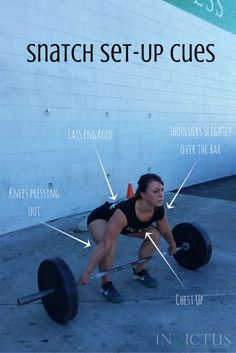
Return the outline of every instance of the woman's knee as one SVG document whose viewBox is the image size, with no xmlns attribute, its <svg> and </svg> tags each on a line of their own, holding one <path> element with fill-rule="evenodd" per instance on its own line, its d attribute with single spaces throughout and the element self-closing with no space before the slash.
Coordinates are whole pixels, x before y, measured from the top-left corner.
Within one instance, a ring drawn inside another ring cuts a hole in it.
<svg viewBox="0 0 236 353">
<path fill-rule="evenodd" d="M 88 229 L 92 237 L 93 241 L 97 244 L 101 241 L 102 241 L 103 237 L 106 227 L 107 223 L 106 221 L 101 219 L 98 219 L 93 221 L 89 224 Z"/>
</svg>

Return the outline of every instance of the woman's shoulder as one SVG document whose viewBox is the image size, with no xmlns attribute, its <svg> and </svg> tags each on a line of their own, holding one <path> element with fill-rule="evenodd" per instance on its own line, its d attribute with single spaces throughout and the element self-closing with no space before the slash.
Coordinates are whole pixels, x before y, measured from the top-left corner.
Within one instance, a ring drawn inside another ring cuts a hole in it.
<svg viewBox="0 0 236 353">
<path fill-rule="evenodd" d="M 132 197 L 132 198 L 125 200 L 123 200 L 117 203 L 116 208 L 118 208 L 122 210 L 130 209 L 130 208 L 134 207 L 136 199 L 134 198 L 136 197 Z"/>
<path fill-rule="evenodd" d="M 155 207 L 154 216 L 154 217 L 158 219 L 158 220 L 164 217 L 165 213 L 165 209 L 164 206 L 159 206 L 161 207 Z"/>
</svg>

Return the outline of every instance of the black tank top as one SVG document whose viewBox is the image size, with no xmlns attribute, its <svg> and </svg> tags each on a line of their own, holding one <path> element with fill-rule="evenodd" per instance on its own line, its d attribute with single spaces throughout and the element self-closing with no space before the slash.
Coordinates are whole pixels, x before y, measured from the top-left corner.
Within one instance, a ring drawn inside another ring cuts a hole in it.
<svg viewBox="0 0 236 353">
<path fill-rule="evenodd" d="M 105 205 L 107 204 L 107 207 L 109 207 L 109 211 L 111 212 L 111 216 L 109 218 L 113 215 L 116 209 L 120 209 L 124 214 L 126 216 L 127 222 L 127 226 L 122 229 L 121 234 L 127 234 L 141 232 L 143 231 L 153 223 L 163 218 L 165 214 L 165 210 L 163 206 L 157 207 L 154 208 L 154 212 L 153 215 L 150 220 L 145 222 L 140 220 L 137 216 L 135 210 L 135 204 L 137 200 L 135 197 L 134 197 L 127 200 L 115 203 L 110 203 L 106 202 Z"/>
</svg>

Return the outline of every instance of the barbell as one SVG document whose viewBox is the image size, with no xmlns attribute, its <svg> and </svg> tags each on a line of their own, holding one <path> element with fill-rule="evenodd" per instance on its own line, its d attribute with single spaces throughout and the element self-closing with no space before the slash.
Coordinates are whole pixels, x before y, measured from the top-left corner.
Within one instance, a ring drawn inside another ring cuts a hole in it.
<svg viewBox="0 0 236 353">
<path fill-rule="evenodd" d="M 64 260 L 58 257 L 44 260 L 40 263 L 38 270 L 38 292 L 22 297 L 17 299 L 18 307 L 35 301 L 41 299 L 44 307 L 49 317 L 55 322 L 59 324 L 64 324 L 74 318 L 78 312 L 79 304 L 79 296 L 77 287 L 78 285 L 70 268 Z M 173 258 L 182 266 L 188 269 L 195 270 L 207 264 L 210 259 L 212 251 L 212 245 L 209 236 L 202 227 L 195 223 L 180 223 L 173 228 L 172 231 L 177 247 L 177 251 Z M 150 256 L 114 268 L 108 271 L 98 273 L 90 276 L 90 279 L 98 279 L 107 275 L 150 260 L 154 257 Z"/>
</svg>

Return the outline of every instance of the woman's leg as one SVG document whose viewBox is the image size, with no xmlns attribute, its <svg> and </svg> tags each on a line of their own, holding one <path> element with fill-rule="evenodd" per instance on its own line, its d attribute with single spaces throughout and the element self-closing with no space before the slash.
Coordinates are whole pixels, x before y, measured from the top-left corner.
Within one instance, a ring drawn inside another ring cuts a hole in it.
<svg viewBox="0 0 236 353">
<path fill-rule="evenodd" d="M 150 238 L 145 238 L 147 239 L 144 239 L 139 249 L 139 258 L 142 258 L 152 256 L 156 249 L 155 248 L 153 244 L 149 239 Z M 159 243 L 161 236 L 160 232 L 159 232 L 155 226 L 151 226 L 148 230 L 148 232 L 153 233 L 150 235 L 154 243 L 158 246 L 159 246 Z M 136 266 L 136 271 L 138 272 L 144 269 L 145 267 L 145 263 L 141 263 Z"/>
<path fill-rule="evenodd" d="M 98 219 L 91 222 L 88 227 L 90 233 L 93 239 L 96 244 L 100 242 L 102 240 L 105 230 L 107 223 L 108 222 L 102 219 Z M 110 250 L 103 259 L 103 260 L 99 262 L 98 266 L 100 272 L 106 271 L 111 269 L 113 265 L 114 259 L 115 247 L 115 243 Z M 102 278 L 102 282 L 103 284 L 109 281 L 111 281 L 110 280 L 109 276 L 106 276 Z"/>
<path fill-rule="evenodd" d="M 150 238 L 146 238 L 147 239 L 144 239 L 139 249 L 139 251 L 138 255 L 140 259 L 143 258 L 147 257 L 152 256 L 155 250 L 156 250 L 153 244 L 149 239 Z M 160 241 L 161 235 L 157 228 L 156 227 L 152 225 L 147 230 L 147 232 L 152 233 L 151 237 L 156 245 L 158 246 Z M 139 238 L 145 238 L 146 230 L 145 232 L 136 233 L 132 234 L 126 234 L 129 236 Z M 136 272 L 140 272 L 141 271 L 145 268 L 146 264 L 147 263 L 136 264 Z"/>
</svg>

